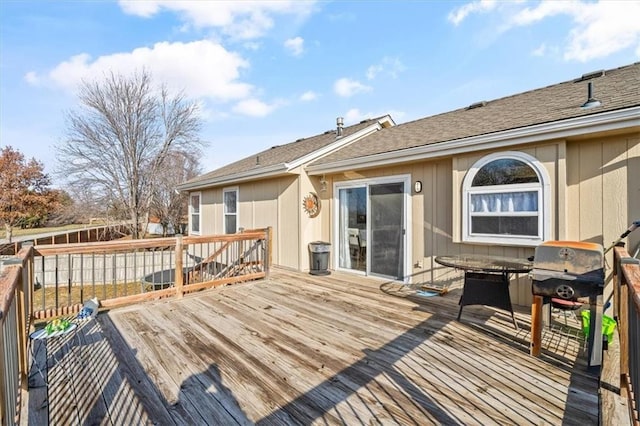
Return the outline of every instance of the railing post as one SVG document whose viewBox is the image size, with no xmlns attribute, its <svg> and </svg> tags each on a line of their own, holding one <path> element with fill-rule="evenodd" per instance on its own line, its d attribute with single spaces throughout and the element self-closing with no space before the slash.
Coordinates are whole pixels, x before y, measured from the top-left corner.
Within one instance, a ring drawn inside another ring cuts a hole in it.
<svg viewBox="0 0 640 426">
<path fill-rule="evenodd" d="M 27 281 L 29 274 L 28 263 L 25 269 L 25 261 L 21 261 L 22 266 L 20 272 L 20 278 L 21 282 L 17 289 L 17 321 L 18 331 L 19 353 L 19 360 L 21 376 L 21 381 L 25 390 L 27 387 L 28 359 L 28 347 L 27 330 L 29 326 L 28 316 L 31 314 L 27 312 L 28 308 L 28 295 L 25 291 L 25 284 Z"/>
<path fill-rule="evenodd" d="M 630 370 L 629 359 L 630 349 L 629 318 L 629 309 L 633 309 L 630 302 L 629 288 L 629 284 L 619 270 L 623 265 L 640 264 L 640 260 L 629 257 L 620 257 L 616 265 L 620 282 L 620 297 L 621 301 L 620 312 L 620 319 L 618 323 L 620 338 L 620 369 L 621 383 L 620 390 L 622 395 L 623 390 L 627 393 L 630 389 Z M 633 382 L 635 388 L 638 385 Z"/>
<path fill-rule="evenodd" d="M 618 293 L 616 300 L 619 304 L 616 309 L 617 313 L 617 318 L 616 318 L 618 330 L 620 350 L 620 373 L 620 395 L 626 395 L 629 387 L 628 378 L 628 353 L 629 349 L 628 334 L 628 288 L 624 281 L 624 276 L 621 272 L 621 260 L 620 255 L 616 249 L 614 252 L 614 289 L 617 289 Z"/>
<path fill-rule="evenodd" d="M 265 265 L 265 278 L 269 278 L 270 273 L 270 269 L 272 262 L 272 236 L 273 234 L 271 225 L 266 228 L 266 242 Z"/>
<path fill-rule="evenodd" d="M 184 294 L 183 287 L 184 282 L 183 271 L 183 236 L 179 234 L 176 236 L 175 259 L 175 278 L 176 298 L 182 298 Z"/>
</svg>

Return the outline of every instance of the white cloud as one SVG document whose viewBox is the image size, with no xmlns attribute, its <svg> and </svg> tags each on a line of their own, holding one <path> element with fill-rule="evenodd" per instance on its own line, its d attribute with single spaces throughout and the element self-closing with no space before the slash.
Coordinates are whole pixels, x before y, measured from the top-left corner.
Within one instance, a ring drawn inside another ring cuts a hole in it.
<svg viewBox="0 0 640 426">
<path fill-rule="evenodd" d="M 480 0 L 471 2 L 457 8 L 450 12 L 448 16 L 448 20 L 457 26 L 468 16 L 473 13 L 480 12 L 486 12 L 490 11 L 496 7 L 497 3 L 495 0 Z"/>
<path fill-rule="evenodd" d="M 540 46 L 532 51 L 532 55 L 535 56 L 541 57 L 545 55 L 547 49 L 545 44 L 543 42 Z"/>
<path fill-rule="evenodd" d="M 312 101 L 318 98 L 318 96 L 315 92 L 311 91 L 307 91 L 300 96 L 300 100 L 305 102 Z"/>
<path fill-rule="evenodd" d="M 274 104 L 269 105 L 257 99 L 247 99 L 239 102 L 233 107 L 233 111 L 239 114 L 245 115 L 253 117 L 263 117 L 268 115 L 276 109 L 278 105 Z"/>
<path fill-rule="evenodd" d="M 361 83 L 357 81 L 346 78 L 341 78 L 334 83 L 334 91 L 338 96 L 345 97 L 350 97 L 358 93 L 370 92 L 372 88 Z"/>
<path fill-rule="evenodd" d="M 248 41 L 244 43 L 243 42 L 243 47 L 247 50 L 252 51 L 256 51 L 260 49 L 262 45 L 261 43 L 254 41 Z"/>
<path fill-rule="evenodd" d="M 359 109 L 355 108 L 348 110 L 344 115 L 345 122 L 349 124 L 357 123 L 361 121 L 365 118 L 365 116 Z"/>
<path fill-rule="evenodd" d="M 172 91 L 184 90 L 187 95 L 194 98 L 207 98 L 220 101 L 238 100 L 250 96 L 254 86 L 240 81 L 240 71 L 249 66 L 248 62 L 237 54 L 226 50 L 221 45 L 204 40 L 187 43 L 176 43 L 160 42 L 149 48 L 139 48 L 130 52 L 120 53 L 99 57 L 94 60 L 87 54 L 77 55 L 61 63 L 48 73 L 49 80 L 55 85 L 74 92 L 83 79 L 89 80 L 102 78 L 108 71 L 127 75 L 146 68 L 151 74 L 155 81 L 165 83 Z"/>
<path fill-rule="evenodd" d="M 565 16 L 572 20 L 572 27 L 567 35 L 565 44 L 561 48 L 564 59 L 568 61 L 573 60 L 582 62 L 603 57 L 631 47 L 638 57 L 640 50 L 640 26 L 637 18 L 640 14 L 640 2 L 634 1 L 601 0 L 596 2 L 576 0 L 567 1 L 546 1 L 537 2 L 534 7 L 529 7 L 524 3 L 496 2 L 471 2 L 450 12 L 449 19 L 454 25 L 459 25 L 470 13 L 496 10 L 505 23 L 497 28 L 499 33 L 505 32 L 515 27 L 534 25 L 552 17 Z"/>
<path fill-rule="evenodd" d="M 515 26 L 521 26 L 531 24 L 542 20 L 548 17 L 564 13 L 575 13 L 580 6 L 578 2 L 572 1 L 554 1 L 552 2 L 544 1 L 539 3 L 536 7 L 532 9 L 527 7 L 518 11 L 509 18 L 509 24 Z"/>
<path fill-rule="evenodd" d="M 24 76 L 24 80 L 29 84 L 33 86 L 38 86 L 40 83 L 40 78 L 36 72 L 34 71 L 29 71 L 31 72 L 27 72 Z"/>
<path fill-rule="evenodd" d="M 378 65 L 373 65 L 368 68 L 366 74 L 367 79 L 371 80 L 375 79 L 375 78 L 383 69 L 382 65 L 376 64 Z"/>
<path fill-rule="evenodd" d="M 300 56 L 304 51 L 304 39 L 300 37 L 294 37 L 296 38 L 289 39 L 285 41 L 284 46 L 293 56 Z"/>
<path fill-rule="evenodd" d="M 177 13 L 185 23 L 198 29 L 207 28 L 213 28 L 220 29 L 224 34 L 241 39 L 249 39 L 261 37 L 274 26 L 273 17 L 281 15 L 290 15 L 298 19 L 303 19 L 313 12 L 315 5 L 315 1 L 298 1 L 294 0 L 270 1 L 256 0 L 248 1 L 191 1 L 169 0 L 149 0 L 143 1 L 119 0 L 120 6 L 125 13 L 145 18 L 149 18 L 164 10 Z"/>
<path fill-rule="evenodd" d="M 526 8 L 513 15 L 508 22 L 508 26 L 524 26 L 534 24 L 547 18 L 559 15 L 567 15 L 573 20 L 573 28 L 569 31 L 568 42 L 564 49 L 564 59 L 569 60 L 575 60 L 585 62 L 592 59 L 604 57 L 629 47 L 640 48 L 640 26 L 637 18 L 640 14 L 640 2 L 612 1 L 586 2 L 579 1 L 563 2 L 545 1 L 533 8 Z"/>
<path fill-rule="evenodd" d="M 605 57 L 612 53 L 634 46 L 640 50 L 640 25 L 638 20 L 640 16 L 640 2 L 607 2 L 603 1 L 597 4 L 586 4 L 573 16 L 576 26 L 571 32 L 569 44 L 564 53 L 564 58 L 568 60 L 577 60 L 583 62 L 592 59 Z"/>
<path fill-rule="evenodd" d="M 372 112 L 368 112 L 366 113 L 361 111 L 357 108 L 352 108 L 345 113 L 344 116 L 345 123 L 348 125 L 358 123 L 366 119 L 370 119 L 380 117 L 387 115 L 390 115 L 395 122 L 397 123 L 401 118 L 405 116 L 404 112 L 400 111 Z"/>
<path fill-rule="evenodd" d="M 399 73 L 403 72 L 406 68 L 398 58 L 384 57 L 381 62 L 381 63 L 370 66 L 367 70 L 366 75 L 369 80 L 373 80 L 380 74 L 384 73 L 395 79 L 397 78 Z"/>
</svg>

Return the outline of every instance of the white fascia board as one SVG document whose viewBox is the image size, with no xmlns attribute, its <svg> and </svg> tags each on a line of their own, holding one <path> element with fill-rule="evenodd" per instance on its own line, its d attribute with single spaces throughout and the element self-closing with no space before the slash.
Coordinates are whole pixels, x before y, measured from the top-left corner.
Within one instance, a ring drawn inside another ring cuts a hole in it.
<svg viewBox="0 0 640 426">
<path fill-rule="evenodd" d="M 370 134 L 380 130 L 384 127 L 383 123 L 388 124 L 388 126 L 386 127 L 395 125 L 391 117 L 387 115 L 377 121 L 373 124 L 364 128 L 353 134 L 348 136 L 339 138 L 334 142 L 297 159 L 290 163 L 287 163 L 289 170 L 308 163 L 324 156 L 334 151 L 352 143 Z"/>
<path fill-rule="evenodd" d="M 286 174 L 290 169 L 286 163 L 281 163 L 275 165 L 245 172 L 208 179 L 188 184 L 182 184 L 177 186 L 177 190 L 184 191 L 189 190 L 202 189 L 213 186 L 227 185 L 233 183 L 238 183 L 265 177 L 272 177 Z"/>
<path fill-rule="evenodd" d="M 340 172 L 361 168 L 382 166 L 404 162 L 428 159 L 489 149 L 507 147 L 544 140 L 565 138 L 593 133 L 630 128 L 640 126 L 640 107 L 633 107 L 628 109 L 605 112 L 600 114 L 580 117 L 559 121 L 518 128 L 505 131 L 442 142 L 389 152 L 338 161 L 332 163 L 308 166 L 306 170 L 311 175 Z"/>
</svg>

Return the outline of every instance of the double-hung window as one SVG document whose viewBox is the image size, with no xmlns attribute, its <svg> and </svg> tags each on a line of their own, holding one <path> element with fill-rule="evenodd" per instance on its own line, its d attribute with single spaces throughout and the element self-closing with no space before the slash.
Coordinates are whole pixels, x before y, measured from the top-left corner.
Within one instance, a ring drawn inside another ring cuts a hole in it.
<svg viewBox="0 0 640 426">
<path fill-rule="evenodd" d="M 201 195 L 198 191 L 198 193 L 191 193 L 189 200 L 190 230 L 190 234 L 196 235 L 200 235 L 200 222 L 201 214 L 200 216 L 201 200 Z"/>
<path fill-rule="evenodd" d="M 536 245 L 547 239 L 550 227 L 549 179 L 543 166 L 535 158 L 521 152 L 506 152 L 487 156 L 477 162 L 469 171 L 463 183 L 463 240 L 467 242 L 513 245 Z"/>
<path fill-rule="evenodd" d="M 237 232 L 238 218 L 238 188 L 233 188 L 231 189 L 225 189 L 223 192 L 223 202 L 224 230 L 225 234 L 233 234 Z"/>
</svg>

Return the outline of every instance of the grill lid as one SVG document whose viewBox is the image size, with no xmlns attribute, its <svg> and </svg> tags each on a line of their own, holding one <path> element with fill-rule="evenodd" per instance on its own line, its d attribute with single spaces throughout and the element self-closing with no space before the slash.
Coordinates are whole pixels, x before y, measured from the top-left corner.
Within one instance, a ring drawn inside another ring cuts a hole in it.
<svg viewBox="0 0 640 426">
<path fill-rule="evenodd" d="M 601 277 L 603 273 L 604 263 L 603 247 L 600 244 L 574 241 L 548 241 L 541 244 L 535 249 L 534 262 L 534 270 L 541 269 L 551 271 L 556 271 L 564 275 L 575 276 L 595 275 Z"/>
</svg>

